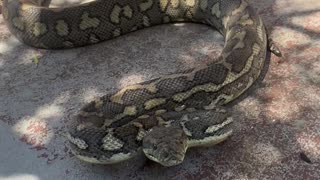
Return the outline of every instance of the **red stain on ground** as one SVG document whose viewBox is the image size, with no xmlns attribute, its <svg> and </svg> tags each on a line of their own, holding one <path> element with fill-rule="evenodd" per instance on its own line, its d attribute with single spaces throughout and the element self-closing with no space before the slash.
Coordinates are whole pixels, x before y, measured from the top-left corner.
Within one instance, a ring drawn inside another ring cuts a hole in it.
<svg viewBox="0 0 320 180">
<path fill-rule="evenodd" d="M 41 134 L 46 135 L 48 131 L 47 124 L 42 122 L 31 122 L 27 128 L 27 130 L 31 133 L 37 134 L 39 135 Z"/>
</svg>

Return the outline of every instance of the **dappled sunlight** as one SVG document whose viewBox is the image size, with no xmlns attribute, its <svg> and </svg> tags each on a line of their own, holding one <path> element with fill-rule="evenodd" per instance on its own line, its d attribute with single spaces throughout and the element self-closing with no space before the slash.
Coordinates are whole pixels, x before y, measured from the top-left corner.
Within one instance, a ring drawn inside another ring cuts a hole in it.
<svg viewBox="0 0 320 180">
<path fill-rule="evenodd" d="M 277 37 L 277 41 L 283 45 L 287 49 L 289 49 L 295 46 L 296 45 L 307 44 L 311 41 L 313 41 L 311 37 L 303 32 L 300 31 L 296 29 L 294 29 L 287 27 L 281 27 L 281 30 L 277 31 L 274 32 L 274 37 Z M 294 52 L 295 51 L 291 52 L 294 53 Z"/>
<path fill-rule="evenodd" d="M 118 87 L 122 88 L 128 85 L 130 85 L 145 81 L 146 81 L 145 76 L 138 74 L 130 74 L 132 75 L 128 75 L 124 77 L 119 80 Z"/>
<path fill-rule="evenodd" d="M 240 102 L 241 104 L 241 106 L 237 106 L 237 110 L 245 114 L 246 119 L 259 119 L 259 116 L 261 112 L 260 108 L 261 106 L 261 104 L 258 99 L 252 96 L 248 96 Z M 247 110 L 250 109 L 250 111 Z"/>
<path fill-rule="evenodd" d="M 269 102 L 265 104 L 265 111 L 267 112 L 266 115 L 269 119 L 281 119 L 281 121 L 289 121 L 296 116 L 296 113 L 300 111 L 300 108 L 296 101 L 296 99 L 292 94 L 295 89 L 297 84 L 293 82 L 282 82 L 282 83 L 271 87 L 265 90 L 264 97 L 265 98 L 267 98 Z"/>
<path fill-rule="evenodd" d="M 102 95 L 102 93 L 95 87 L 89 87 L 84 89 L 83 98 L 84 102 L 88 103 L 89 102 L 93 100 L 95 98 Z"/>
<path fill-rule="evenodd" d="M 41 179 L 37 176 L 32 174 L 15 174 L 8 176 L 2 176 L 0 173 L 0 179 L 3 180 L 23 180 L 21 179 L 26 180 L 39 180 Z"/>
<path fill-rule="evenodd" d="M 275 5 L 276 9 L 274 9 L 274 12 L 279 15 L 282 15 L 287 14 L 293 12 L 297 12 L 310 11 L 315 10 L 315 9 L 320 7 L 320 1 L 318 0 L 308 0 L 306 4 L 306 0 L 293 0 L 289 1 L 277 0 L 275 1 Z"/>
<path fill-rule="evenodd" d="M 9 38 L 3 41 L 0 41 L 0 53 L 3 54 L 12 53 L 12 50 L 18 46 L 22 44 L 15 38 L 15 37 L 11 35 Z"/>
<path fill-rule="evenodd" d="M 247 151 L 249 152 L 251 156 L 261 163 L 267 166 L 269 166 L 280 161 L 284 158 L 284 155 L 280 152 L 278 148 L 277 148 L 271 144 L 267 143 L 257 143 L 253 145 L 248 147 Z"/>
<path fill-rule="evenodd" d="M 305 152 L 306 152 L 313 157 L 318 157 L 317 161 L 318 160 L 320 160 L 320 136 L 319 138 L 320 132 L 310 133 L 312 132 L 303 132 L 298 134 L 297 135 L 297 141 L 300 146 L 301 149 Z"/>
<path fill-rule="evenodd" d="M 67 93 L 55 99 L 53 103 L 39 107 L 35 112 L 33 116 L 24 117 L 16 123 L 13 127 L 13 129 L 20 138 L 20 140 L 24 142 L 33 146 L 43 146 L 49 143 L 54 134 L 55 133 L 53 129 L 57 124 L 62 123 L 58 121 L 60 121 L 64 114 L 64 110 L 61 104 L 65 103 L 68 99 L 68 93 Z"/>
<path fill-rule="evenodd" d="M 312 12 L 306 15 L 296 16 L 291 17 L 291 23 L 296 26 L 298 27 L 300 26 L 304 27 L 305 30 L 307 30 L 320 33 L 320 22 L 318 21 L 311 21 L 315 18 L 320 18 L 320 9 L 316 12 Z"/>
</svg>

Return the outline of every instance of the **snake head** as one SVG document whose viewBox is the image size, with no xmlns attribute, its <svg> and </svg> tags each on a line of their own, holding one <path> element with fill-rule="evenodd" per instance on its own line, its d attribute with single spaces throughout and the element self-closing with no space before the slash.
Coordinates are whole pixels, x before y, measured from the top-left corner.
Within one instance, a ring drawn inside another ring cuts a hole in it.
<svg viewBox="0 0 320 180">
<path fill-rule="evenodd" d="M 187 148 L 187 137 L 183 130 L 179 128 L 173 127 L 155 127 L 144 137 L 143 142 L 143 151 L 146 156 L 147 157 L 152 160 L 159 163 L 164 166 L 172 166 L 180 164 L 184 159 Z"/>
</svg>

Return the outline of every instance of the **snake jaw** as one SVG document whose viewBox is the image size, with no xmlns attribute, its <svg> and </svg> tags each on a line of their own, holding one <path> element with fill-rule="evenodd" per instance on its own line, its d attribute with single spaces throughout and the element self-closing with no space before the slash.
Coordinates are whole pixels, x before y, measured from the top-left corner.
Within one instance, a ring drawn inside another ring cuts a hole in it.
<svg viewBox="0 0 320 180">
<path fill-rule="evenodd" d="M 153 161 L 154 161 L 161 164 L 162 165 L 168 167 L 177 165 L 182 163 L 184 159 L 185 155 L 185 152 L 179 153 L 172 153 L 168 152 L 165 150 L 164 149 L 160 150 L 159 151 L 151 148 L 151 149 L 144 148 L 143 151 L 146 157 Z"/>
<path fill-rule="evenodd" d="M 181 128 L 174 127 L 170 126 L 171 127 L 156 127 L 144 137 L 143 142 L 142 148 L 144 153 L 149 159 L 159 163 L 165 166 L 174 166 L 179 164 L 183 162 L 188 146 L 188 140 L 187 136 Z"/>
</svg>

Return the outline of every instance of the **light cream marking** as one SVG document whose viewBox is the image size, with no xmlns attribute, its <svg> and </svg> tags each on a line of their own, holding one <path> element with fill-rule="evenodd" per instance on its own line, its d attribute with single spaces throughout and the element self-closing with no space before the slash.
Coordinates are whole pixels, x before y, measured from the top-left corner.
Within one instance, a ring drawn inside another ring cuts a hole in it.
<svg viewBox="0 0 320 180">
<path fill-rule="evenodd" d="M 212 146 L 224 141 L 225 140 L 231 135 L 233 131 L 231 130 L 223 134 L 216 136 L 212 136 L 206 137 L 202 139 L 196 140 L 194 139 L 188 140 L 188 147 L 203 146 Z"/>
<path fill-rule="evenodd" d="M 230 20 L 230 17 L 232 16 L 224 16 L 222 19 L 222 23 L 225 29 L 229 28 L 227 27 L 229 26 L 227 26 Z M 227 30 L 225 39 L 228 39 L 228 36 L 229 32 L 228 34 L 229 30 L 228 32 Z"/>
<path fill-rule="evenodd" d="M 137 112 L 136 106 L 126 106 L 124 110 L 123 114 L 126 115 L 132 116 L 136 114 Z"/>
<path fill-rule="evenodd" d="M 240 7 L 231 12 L 231 15 L 229 16 L 225 16 L 222 21 L 222 23 L 225 29 L 226 28 L 227 30 L 228 26 L 228 23 L 230 19 L 230 17 L 231 17 L 236 14 L 239 13 L 243 12 L 248 5 L 248 3 L 244 1 L 241 1 L 241 3 Z"/>
<path fill-rule="evenodd" d="M 182 121 L 181 123 L 180 121 L 180 124 L 183 130 L 187 136 L 192 137 L 192 133 L 191 132 L 185 125 L 186 121 Z"/>
<path fill-rule="evenodd" d="M 85 12 L 81 17 L 81 19 L 82 19 L 80 24 L 79 26 L 81 30 L 85 30 L 89 28 L 94 28 L 98 27 L 99 23 L 100 25 L 100 20 L 97 18 L 93 18 L 89 17 L 89 13 Z"/>
<path fill-rule="evenodd" d="M 143 125 L 139 122 L 134 122 L 132 123 L 135 127 L 142 128 L 143 128 Z"/>
<path fill-rule="evenodd" d="M 239 23 L 244 26 L 247 25 L 252 25 L 254 23 L 252 19 L 250 19 L 250 17 L 248 13 L 246 14 L 240 18 L 240 22 Z"/>
<path fill-rule="evenodd" d="M 158 98 L 156 99 L 152 99 L 145 102 L 144 105 L 146 110 L 149 110 L 153 108 L 163 104 L 166 103 L 166 99 L 164 98 Z"/>
<path fill-rule="evenodd" d="M 259 25 L 257 27 L 257 32 L 260 39 L 262 42 L 264 39 L 264 37 L 265 33 L 264 35 L 263 30 L 264 28 L 263 23 L 260 17 L 259 20 Z"/>
<path fill-rule="evenodd" d="M 199 120 L 201 118 L 199 117 L 195 117 L 191 120 Z"/>
<path fill-rule="evenodd" d="M 110 98 L 112 102 L 118 103 L 122 103 L 122 100 L 121 99 L 125 92 L 131 90 L 145 89 L 150 92 L 152 93 L 156 93 L 157 91 L 156 85 L 153 83 L 146 85 L 141 85 L 137 84 L 135 85 L 131 85 L 127 86 L 116 93 Z"/>
<path fill-rule="evenodd" d="M 22 3 L 24 4 L 22 4 L 20 9 L 23 11 L 26 11 L 34 7 L 32 4 Z M 11 1 L 12 0 L 10 0 L 10 1 Z M 8 2 L 9 2 L 9 1 L 8 0 Z"/>
<path fill-rule="evenodd" d="M 82 156 L 80 155 L 76 155 L 76 157 L 83 161 L 96 164 L 111 164 L 118 163 L 129 159 L 133 156 L 132 155 L 131 153 L 124 154 L 126 153 L 118 153 L 113 155 L 108 159 L 109 160 L 103 162 L 93 157 Z"/>
<path fill-rule="evenodd" d="M 245 46 L 244 42 L 243 42 L 247 33 L 245 32 L 247 31 L 239 31 L 241 32 L 236 32 L 233 37 L 230 38 L 235 39 L 239 39 L 238 43 L 233 47 L 233 50 L 238 49 L 244 48 Z M 227 33 L 226 35 L 226 39 L 229 39 L 230 33 Z M 230 53 L 229 53 L 224 56 L 225 58 L 229 56 Z M 228 69 L 229 69 L 232 67 L 229 65 L 227 65 Z M 224 65 L 226 65 L 225 62 Z"/>
<path fill-rule="evenodd" d="M 167 112 L 168 111 L 164 109 L 160 109 L 155 111 L 155 115 L 159 115 L 163 114 Z"/>
<path fill-rule="evenodd" d="M 150 21 L 149 17 L 145 16 L 143 16 L 143 22 L 144 26 L 148 27 L 149 25 L 150 27 Z"/>
<path fill-rule="evenodd" d="M 89 157 L 80 155 L 76 155 L 77 158 L 83 161 L 95 164 L 104 164 L 104 163 L 93 157 Z"/>
<path fill-rule="evenodd" d="M 244 42 L 243 42 L 245 38 L 246 34 L 246 31 L 242 31 L 237 33 L 231 38 L 233 39 L 238 38 L 239 40 L 237 44 L 233 47 L 233 50 L 238 49 L 244 48 L 245 46 Z"/>
<path fill-rule="evenodd" d="M 136 140 L 139 141 L 143 140 L 144 136 L 148 133 L 147 132 L 145 129 L 141 128 L 139 128 L 139 131 L 136 137 Z"/>
<path fill-rule="evenodd" d="M 143 139 L 147 132 L 143 127 L 143 124 L 142 124 L 138 122 L 133 122 L 133 124 L 134 126 L 139 128 L 138 135 L 137 133 L 136 139 L 137 141 L 141 141 Z"/>
<path fill-rule="evenodd" d="M 224 104 L 226 104 L 226 102 L 230 102 L 231 100 L 235 99 L 233 94 L 229 95 L 224 94 L 220 94 L 217 98 L 212 101 L 209 105 L 202 107 L 206 110 L 212 110 L 216 108 L 218 103 L 219 101 L 220 103 L 220 100 L 224 99 L 223 105 Z"/>
<path fill-rule="evenodd" d="M 89 38 L 90 43 L 98 43 L 100 41 L 97 37 L 96 35 L 92 34 L 91 34 Z M 97 106 L 97 105 L 98 104 L 95 104 L 96 108 L 98 108 L 99 108 L 99 104 L 98 107 Z"/>
<path fill-rule="evenodd" d="M 87 126 L 83 124 L 80 124 L 76 126 L 76 130 L 79 131 L 83 130 L 86 126 L 87 128 Z"/>
<path fill-rule="evenodd" d="M 187 136 L 192 137 L 192 135 L 191 131 L 186 128 L 184 124 L 185 123 L 180 123 L 184 132 Z"/>
<path fill-rule="evenodd" d="M 201 10 L 205 11 L 207 9 L 208 5 L 208 0 L 201 0 L 199 1 Z"/>
<path fill-rule="evenodd" d="M 65 47 L 74 47 L 73 43 L 69 41 L 64 41 L 63 44 Z"/>
<path fill-rule="evenodd" d="M 146 119 L 150 117 L 150 115 L 142 115 L 137 118 L 139 119 Z"/>
<path fill-rule="evenodd" d="M 178 112 L 179 112 L 185 109 L 186 107 L 186 105 L 182 105 L 178 107 L 175 107 L 174 110 Z"/>
<path fill-rule="evenodd" d="M 100 99 L 102 98 L 95 98 L 94 100 L 95 104 L 95 108 L 98 109 L 102 107 L 103 103 L 104 102 Z M 94 36 L 94 35 L 93 34 L 93 36 Z M 90 37 L 91 37 L 91 36 L 90 35 Z"/>
<path fill-rule="evenodd" d="M 12 19 L 12 22 L 15 27 L 22 31 L 24 30 L 24 27 L 25 29 L 24 22 L 20 19 L 22 18 L 16 17 Z"/>
<path fill-rule="evenodd" d="M 122 10 L 123 9 L 119 6 L 117 5 L 116 4 L 111 12 L 110 16 L 111 22 L 116 23 L 114 24 L 119 24 L 120 22 L 120 13 Z"/>
<path fill-rule="evenodd" d="M 173 8 L 178 8 L 180 4 L 180 1 L 178 0 L 171 0 L 170 3 Z"/>
<path fill-rule="evenodd" d="M 247 8 L 248 4 L 246 1 L 241 1 L 241 3 L 240 7 L 234 10 L 234 12 L 233 10 L 231 14 L 234 15 L 242 12 Z"/>
<path fill-rule="evenodd" d="M 219 3 L 217 3 L 213 5 L 211 9 L 211 14 L 217 17 L 218 18 L 220 18 L 221 13 L 220 9 L 219 5 L 220 7 Z"/>
<path fill-rule="evenodd" d="M 156 118 L 158 122 L 158 125 L 163 125 L 165 126 L 169 123 L 162 118 L 163 117 L 157 116 Z"/>
<path fill-rule="evenodd" d="M 110 18 L 111 22 L 113 22 L 115 24 L 119 24 L 120 22 L 120 13 L 123 12 L 123 15 L 127 18 L 132 18 L 133 14 L 133 12 L 132 8 L 128 5 L 127 5 L 123 7 L 118 6 L 120 5 L 115 5 L 112 11 L 111 10 Z"/>
<path fill-rule="evenodd" d="M 235 74 L 231 72 L 229 72 L 223 83 L 219 85 L 214 85 L 216 84 L 210 83 L 193 87 L 190 91 L 182 92 L 184 93 L 179 93 L 173 96 L 172 97 L 173 100 L 179 102 L 181 102 L 190 97 L 192 94 L 203 91 L 206 92 L 215 92 L 217 91 L 226 85 L 234 81 L 249 71 L 251 67 L 254 60 L 254 57 L 259 54 L 261 49 L 259 45 L 255 43 L 252 48 L 253 51 L 251 55 L 248 59 L 245 66 L 241 72 L 237 74 Z M 238 96 L 233 96 L 231 100 L 235 98 Z M 226 102 L 230 101 L 230 99 L 227 99 L 229 100 L 224 102 Z"/>
<path fill-rule="evenodd" d="M 168 0 L 160 0 L 159 3 L 161 11 L 164 12 L 166 11 L 168 4 Z"/>
<path fill-rule="evenodd" d="M 216 85 L 212 83 L 208 83 L 208 84 L 201 85 L 193 87 L 190 91 L 188 91 L 176 94 L 173 96 L 172 97 L 173 100 L 178 102 L 182 102 L 183 101 L 189 97 L 193 94 L 201 91 L 208 92 L 214 92 L 218 90 L 218 89 L 222 87 L 222 83 L 221 85 Z"/>
<path fill-rule="evenodd" d="M 119 153 L 112 155 L 110 159 L 110 162 L 115 163 L 117 163 L 131 158 L 132 156 L 132 154 L 130 153 L 124 154 L 126 153 Z"/>
<path fill-rule="evenodd" d="M 124 144 L 122 141 L 114 137 L 110 131 L 102 140 L 102 143 L 104 144 L 101 145 L 104 150 L 111 151 L 118 150 L 122 148 Z"/>
<path fill-rule="evenodd" d="M 122 97 L 127 91 L 132 90 L 145 89 L 151 93 L 156 93 L 157 91 L 157 89 L 156 84 L 164 80 L 172 79 L 180 77 L 185 77 L 190 81 L 194 79 L 194 76 L 196 72 L 204 68 L 206 68 L 206 66 L 202 67 L 198 67 L 198 68 L 193 70 L 192 72 L 184 74 L 174 74 L 165 76 L 149 84 L 142 85 L 138 84 L 130 85 L 125 87 L 113 95 L 110 99 L 113 102 L 123 104 Z"/>
<path fill-rule="evenodd" d="M 145 0 L 145 2 L 144 2 L 139 5 L 141 13 L 142 12 L 143 12 L 147 10 L 152 7 L 153 3 L 153 0 Z"/>
<path fill-rule="evenodd" d="M 67 23 L 63 20 L 58 20 L 57 23 L 56 28 L 55 26 L 58 35 L 63 36 L 67 36 L 69 33 L 69 28 Z"/>
<path fill-rule="evenodd" d="M 128 18 L 132 18 L 133 12 L 133 11 L 130 7 L 129 5 L 123 7 L 123 12 L 124 16 Z"/>
<path fill-rule="evenodd" d="M 80 149 L 84 149 L 83 150 L 87 148 L 88 148 L 88 144 L 83 140 L 79 138 L 76 138 L 72 136 L 71 135 L 70 133 L 66 133 L 66 136 L 69 141 L 75 145 Z"/>
<path fill-rule="evenodd" d="M 116 28 L 113 32 L 113 37 L 117 37 L 121 35 L 121 29 L 120 28 Z"/>
<path fill-rule="evenodd" d="M 205 133 L 210 134 L 208 133 L 213 133 L 217 131 L 227 125 L 233 122 L 233 118 L 232 117 L 228 117 L 225 121 L 220 124 L 210 126 L 206 129 Z"/>
<path fill-rule="evenodd" d="M 47 31 L 47 29 L 46 24 L 38 22 L 37 21 L 34 25 L 33 30 L 33 34 L 37 37 L 42 35 L 46 33 Z"/>
<path fill-rule="evenodd" d="M 192 7 L 194 7 L 195 3 L 195 0 L 184 0 L 187 6 Z"/>
</svg>

